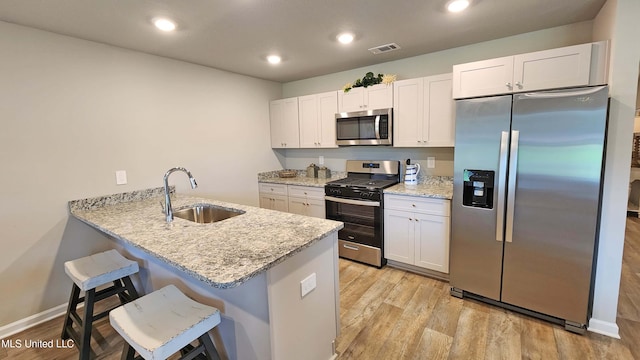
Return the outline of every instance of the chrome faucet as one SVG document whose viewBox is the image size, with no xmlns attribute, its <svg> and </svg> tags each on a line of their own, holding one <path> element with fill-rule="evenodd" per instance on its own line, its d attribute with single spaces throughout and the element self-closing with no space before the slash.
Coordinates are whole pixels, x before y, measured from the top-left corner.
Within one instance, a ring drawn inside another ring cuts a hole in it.
<svg viewBox="0 0 640 360">
<path fill-rule="evenodd" d="M 173 214 L 170 197 L 168 181 L 169 175 L 176 171 L 180 171 L 184 172 L 188 175 L 191 186 L 192 189 L 196 189 L 197 185 L 196 181 L 188 170 L 182 167 L 175 167 L 170 169 L 165 173 L 164 177 L 164 181 L 165 203 L 164 210 L 166 217 L 166 222 L 171 223 L 173 219 Z"/>
</svg>

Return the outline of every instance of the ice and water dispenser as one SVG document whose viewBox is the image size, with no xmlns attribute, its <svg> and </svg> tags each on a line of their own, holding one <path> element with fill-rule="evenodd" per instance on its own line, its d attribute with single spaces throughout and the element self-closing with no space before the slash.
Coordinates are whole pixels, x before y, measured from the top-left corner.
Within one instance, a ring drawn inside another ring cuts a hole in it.
<svg viewBox="0 0 640 360">
<path fill-rule="evenodd" d="M 495 172 L 486 170 L 471 170 L 465 169 L 463 176 L 464 180 L 463 193 L 463 205 L 467 206 L 491 209 L 493 208 L 494 190 L 494 178 Z"/>
</svg>

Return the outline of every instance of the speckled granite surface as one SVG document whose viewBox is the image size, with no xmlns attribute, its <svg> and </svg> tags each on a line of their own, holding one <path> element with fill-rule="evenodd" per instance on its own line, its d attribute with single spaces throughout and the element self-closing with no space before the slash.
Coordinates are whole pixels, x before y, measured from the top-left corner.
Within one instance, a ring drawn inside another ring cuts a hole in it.
<svg viewBox="0 0 640 360">
<path fill-rule="evenodd" d="M 104 233 L 140 249 L 174 267 L 217 288 L 231 288 L 239 285 L 343 227 L 343 223 L 225 202 L 195 196 L 173 195 L 172 202 L 174 211 L 195 204 L 207 204 L 245 211 L 244 214 L 211 224 L 200 224 L 177 218 L 171 224 L 167 224 L 159 202 L 163 200 L 162 192 L 155 189 L 69 202 L 70 212 L 74 217 Z"/>
<path fill-rule="evenodd" d="M 422 178 L 420 183 L 416 185 L 405 185 L 404 183 L 400 183 L 391 187 L 384 189 L 384 194 L 389 194 L 424 197 L 446 199 L 451 200 L 453 193 L 453 177 L 435 176 L 427 176 Z"/>
<path fill-rule="evenodd" d="M 306 170 L 294 170 L 298 172 L 298 176 L 291 178 L 281 178 L 277 175 L 279 171 L 273 171 L 261 173 L 258 174 L 258 182 L 266 183 L 270 183 L 316 187 L 324 187 L 326 182 L 343 178 L 347 176 L 346 172 L 331 172 L 331 178 L 312 178 L 306 177 Z"/>
</svg>

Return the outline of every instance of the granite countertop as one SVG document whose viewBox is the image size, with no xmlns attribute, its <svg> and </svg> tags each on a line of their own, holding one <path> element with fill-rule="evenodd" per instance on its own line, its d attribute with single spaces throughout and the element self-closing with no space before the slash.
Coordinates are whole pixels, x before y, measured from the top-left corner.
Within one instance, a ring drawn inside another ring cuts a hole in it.
<svg viewBox="0 0 640 360">
<path fill-rule="evenodd" d="M 294 185 L 314 187 L 324 187 L 327 182 L 347 177 L 345 172 L 332 172 L 330 178 L 311 178 L 306 176 L 306 170 L 293 170 L 297 172 L 297 176 L 289 178 L 282 178 L 278 176 L 279 171 L 274 171 L 259 173 L 258 176 L 258 182 L 263 183 L 269 183 L 290 185 Z"/>
<path fill-rule="evenodd" d="M 281 262 L 326 236 L 343 228 L 343 223 L 339 222 L 224 202 L 196 196 L 172 195 L 172 206 L 175 211 L 193 204 L 209 204 L 221 207 L 242 210 L 244 214 L 211 224 L 200 224 L 175 217 L 172 224 L 167 224 L 159 202 L 164 202 L 163 188 L 147 190 L 68 202 L 72 216 L 106 234 L 123 241 L 180 270 L 217 288 L 233 288 Z"/>
<path fill-rule="evenodd" d="M 384 194 L 388 194 L 434 198 L 451 200 L 453 193 L 453 177 L 437 176 L 428 176 L 421 179 L 417 185 L 405 185 L 404 183 L 400 183 L 388 188 L 384 189 Z"/>
<path fill-rule="evenodd" d="M 384 194 L 389 194 L 435 198 L 451 200 L 453 192 L 453 177 L 447 176 L 420 176 L 418 185 L 406 185 L 402 182 L 389 188 L 384 189 Z M 332 177 L 328 179 L 320 178 L 312 178 L 306 177 L 306 170 L 295 170 L 298 176 L 291 178 L 280 178 L 277 171 L 264 172 L 258 174 L 258 182 L 263 183 L 269 183 L 306 186 L 315 187 L 323 187 L 329 181 L 340 179 L 348 175 L 344 172 L 332 172 Z"/>
</svg>

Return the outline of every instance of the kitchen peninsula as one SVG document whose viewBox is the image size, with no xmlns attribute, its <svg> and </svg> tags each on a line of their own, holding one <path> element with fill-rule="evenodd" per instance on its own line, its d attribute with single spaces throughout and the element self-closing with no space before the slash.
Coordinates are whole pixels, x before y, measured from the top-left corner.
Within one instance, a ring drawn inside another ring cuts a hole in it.
<svg viewBox="0 0 640 360">
<path fill-rule="evenodd" d="M 172 195 L 174 211 L 198 203 L 245 212 L 240 215 L 213 223 L 201 224 L 178 218 L 168 225 L 160 205 L 163 193 L 161 188 L 69 202 L 70 213 L 76 218 L 110 237 L 114 246 L 126 256 L 139 262 L 141 270 L 139 287 L 145 294 L 170 283 L 176 285 L 193 299 L 221 309 L 222 322 L 212 333 L 214 341 L 222 356 L 231 359 L 335 359 L 333 344 L 339 330 L 339 298 L 337 242 L 337 232 L 343 227 L 343 223 L 247 206 L 222 202 L 200 197 Z M 308 289 L 302 294 L 302 281 Z"/>
</svg>

